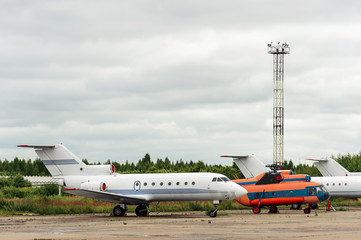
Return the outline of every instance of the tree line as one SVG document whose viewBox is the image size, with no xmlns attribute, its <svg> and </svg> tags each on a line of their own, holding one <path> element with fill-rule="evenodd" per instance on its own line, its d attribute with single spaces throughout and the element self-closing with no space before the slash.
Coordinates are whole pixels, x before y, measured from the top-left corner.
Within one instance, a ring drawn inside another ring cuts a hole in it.
<svg viewBox="0 0 361 240">
<path fill-rule="evenodd" d="M 136 163 L 127 161 L 124 163 L 120 163 L 108 160 L 103 164 L 114 164 L 117 173 L 163 173 L 186 172 L 214 172 L 226 175 L 227 176 L 232 179 L 239 178 L 245 178 L 234 162 L 232 166 L 225 165 L 207 164 L 202 161 L 193 162 L 193 161 L 186 162 L 181 159 L 176 161 L 171 161 L 167 158 L 163 159 L 158 158 L 156 161 L 152 161 L 149 154 L 145 154 L 145 156 Z M 30 160 L 20 159 L 16 157 L 13 161 L 5 160 L 0 160 L 0 175 L 7 176 L 12 176 L 18 174 L 25 176 L 51 176 L 45 166 L 40 159 Z M 361 172 L 361 152 L 358 154 L 353 154 L 339 155 L 336 157 L 332 157 L 344 167 L 351 172 Z M 284 161 L 284 169 L 291 170 L 296 174 L 308 174 L 312 176 L 322 176 L 315 166 L 306 164 L 299 164 L 295 166 L 291 159 L 290 161 Z M 102 163 L 89 163 L 87 159 L 83 159 L 83 162 L 89 165 L 99 165 Z"/>
</svg>

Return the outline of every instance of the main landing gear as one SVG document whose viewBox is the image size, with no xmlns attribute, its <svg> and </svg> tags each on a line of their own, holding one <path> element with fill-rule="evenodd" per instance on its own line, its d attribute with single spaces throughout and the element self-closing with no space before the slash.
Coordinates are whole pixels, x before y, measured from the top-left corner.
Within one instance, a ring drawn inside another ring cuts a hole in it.
<svg viewBox="0 0 361 240">
<path fill-rule="evenodd" d="M 139 217 L 149 216 L 148 215 L 148 206 L 145 204 L 140 204 L 142 205 L 138 205 L 135 210 L 136 215 Z"/>
<path fill-rule="evenodd" d="M 209 216 L 213 218 L 213 217 L 217 217 L 218 208 L 218 204 L 220 204 L 220 201 L 218 200 L 214 200 L 213 203 L 215 207 L 215 209 L 210 212 L 209 215 Z"/>
<path fill-rule="evenodd" d="M 113 216 L 118 217 L 123 217 L 125 215 L 127 208 L 125 204 L 121 204 L 116 206 L 113 208 Z"/>
<path fill-rule="evenodd" d="M 126 215 L 126 212 L 128 209 L 126 205 L 127 204 L 119 204 L 121 205 L 116 205 L 113 209 L 113 216 L 118 217 L 122 217 Z M 141 204 L 137 206 L 135 210 L 136 215 L 140 217 L 148 216 L 148 205 L 146 204 Z"/>
</svg>

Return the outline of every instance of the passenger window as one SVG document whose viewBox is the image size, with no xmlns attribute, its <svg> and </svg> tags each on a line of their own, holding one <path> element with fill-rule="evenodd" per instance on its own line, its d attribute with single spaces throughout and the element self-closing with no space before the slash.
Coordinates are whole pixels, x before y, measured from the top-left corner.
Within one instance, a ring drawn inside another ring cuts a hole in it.
<svg viewBox="0 0 361 240">
<path fill-rule="evenodd" d="M 147 186 L 147 184 L 148 183 L 144 182 L 144 186 Z"/>
<path fill-rule="evenodd" d="M 341 186 L 341 183 L 339 183 L 339 186 Z"/>
<path fill-rule="evenodd" d="M 155 182 L 152 182 L 152 186 L 155 186 Z"/>
<path fill-rule="evenodd" d="M 193 180 L 192 185 L 195 185 L 195 182 Z"/>
<path fill-rule="evenodd" d="M 168 185 L 171 186 L 171 182 L 168 182 Z"/>
<path fill-rule="evenodd" d="M 272 192 L 272 196 L 275 196 L 277 194 L 274 192 Z"/>
<path fill-rule="evenodd" d="M 160 182 L 160 186 L 163 186 L 163 182 Z"/>
<path fill-rule="evenodd" d="M 285 194 L 285 192 L 282 191 L 281 194 L 283 197 Z"/>
<path fill-rule="evenodd" d="M 293 191 L 290 191 L 289 194 L 292 195 L 293 195 Z"/>
<path fill-rule="evenodd" d="M 308 190 L 309 195 L 315 195 L 316 193 L 315 194 L 315 189 L 312 187 L 311 186 Z"/>
<path fill-rule="evenodd" d="M 345 186 L 347 186 L 347 183 L 345 183 Z"/>
<path fill-rule="evenodd" d="M 269 195 L 268 191 L 267 193 L 266 191 L 265 196 L 268 197 Z"/>
<path fill-rule="evenodd" d="M 257 193 L 255 194 L 256 198 L 259 198 L 259 193 Z"/>
<path fill-rule="evenodd" d="M 183 183 L 186 185 L 188 185 L 188 182 Z"/>
<path fill-rule="evenodd" d="M 335 183 L 333 183 L 333 186 L 335 186 Z"/>
<path fill-rule="evenodd" d="M 177 182 L 176 185 L 179 185 L 181 183 Z"/>
<path fill-rule="evenodd" d="M 328 186 L 329 186 L 329 183 L 325 184 Z"/>
</svg>

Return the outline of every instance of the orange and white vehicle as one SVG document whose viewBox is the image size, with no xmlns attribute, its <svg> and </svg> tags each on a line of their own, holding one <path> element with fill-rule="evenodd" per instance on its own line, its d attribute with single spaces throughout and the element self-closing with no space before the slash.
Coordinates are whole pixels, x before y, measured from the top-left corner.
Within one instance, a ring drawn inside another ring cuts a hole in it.
<svg viewBox="0 0 361 240">
<path fill-rule="evenodd" d="M 253 212 L 256 214 L 260 213 L 262 207 L 269 206 L 270 213 L 278 213 L 277 205 L 294 205 L 299 206 L 302 204 L 308 204 L 309 206 L 303 210 L 307 215 L 311 210 L 311 204 L 316 204 L 320 202 L 328 200 L 330 195 L 322 184 L 310 181 L 311 179 L 310 175 L 301 174 L 293 175 L 291 171 L 282 171 L 278 172 L 276 164 L 269 166 L 272 170 L 261 174 L 254 178 L 232 180 L 247 190 L 247 194 L 235 200 L 243 205 L 253 207 Z"/>
</svg>

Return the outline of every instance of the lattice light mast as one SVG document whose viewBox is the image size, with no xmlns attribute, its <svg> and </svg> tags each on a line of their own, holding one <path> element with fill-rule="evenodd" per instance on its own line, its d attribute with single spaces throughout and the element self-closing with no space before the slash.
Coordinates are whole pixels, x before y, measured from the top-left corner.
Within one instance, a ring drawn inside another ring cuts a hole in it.
<svg viewBox="0 0 361 240">
<path fill-rule="evenodd" d="M 278 44 L 271 43 L 267 45 L 269 54 L 273 54 L 273 163 L 281 165 L 283 169 L 284 155 L 284 55 L 290 53 L 290 48 L 288 44 L 284 43 L 280 44 L 278 41 Z"/>
</svg>

